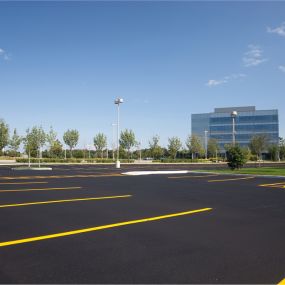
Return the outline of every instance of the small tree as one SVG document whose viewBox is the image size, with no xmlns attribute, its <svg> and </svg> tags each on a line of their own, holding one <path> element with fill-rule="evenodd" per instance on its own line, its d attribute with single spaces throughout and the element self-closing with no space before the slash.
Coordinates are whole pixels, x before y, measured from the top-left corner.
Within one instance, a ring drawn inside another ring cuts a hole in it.
<svg viewBox="0 0 285 285">
<path fill-rule="evenodd" d="M 26 153 L 28 154 L 28 164 L 30 168 L 30 166 L 31 151 L 34 147 L 35 149 L 35 144 L 33 136 L 32 137 L 31 133 L 29 129 L 26 130 L 26 135 L 23 140 Z"/>
<path fill-rule="evenodd" d="M 55 149 L 53 147 L 57 140 L 57 138 L 56 140 L 57 134 L 53 129 L 51 125 L 49 132 L 48 134 L 47 132 L 46 138 L 49 145 L 49 156 L 52 157 L 53 155 L 53 151 L 51 150 Z"/>
<path fill-rule="evenodd" d="M 31 151 L 34 150 L 36 151 L 39 159 L 39 168 L 40 166 L 40 159 L 41 149 L 44 145 L 46 141 L 46 135 L 44 131 L 41 127 L 34 126 L 31 130 L 27 129 L 27 133 L 25 138 L 24 141 L 26 152 L 28 153 L 29 159 L 29 165 L 30 167 L 30 163 Z"/>
<path fill-rule="evenodd" d="M 279 157 L 279 152 L 280 150 L 278 145 L 274 144 L 268 146 L 268 150 L 270 157 L 271 160 L 274 161 L 278 161 Z"/>
<path fill-rule="evenodd" d="M 262 152 L 265 151 L 268 146 L 268 139 L 266 135 L 254 135 L 251 139 L 249 145 L 250 151 L 251 149 L 252 154 L 256 155 L 256 158 L 260 160 L 261 160 L 262 156 Z M 259 165 L 260 167 L 260 163 L 259 161 Z"/>
<path fill-rule="evenodd" d="M 149 141 L 150 152 L 152 157 L 155 159 L 160 159 L 163 154 L 163 150 L 159 144 L 159 139 L 161 138 L 157 135 L 153 136 L 151 141 Z"/>
<path fill-rule="evenodd" d="M 208 147 L 207 145 L 208 152 L 210 156 L 210 157 L 214 158 L 212 157 L 217 157 L 217 155 L 220 149 L 219 150 L 219 145 L 217 140 L 212 138 L 210 138 L 208 142 Z"/>
<path fill-rule="evenodd" d="M 107 137 L 102 133 L 98 133 L 94 138 L 94 145 L 97 151 L 101 152 L 101 157 L 103 160 L 103 152 L 105 147 L 106 149 L 107 143 Z"/>
<path fill-rule="evenodd" d="M 68 130 L 64 133 L 63 138 L 65 144 L 69 146 L 70 150 L 71 158 L 72 156 L 72 152 L 73 148 L 77 145 L 79 138 L 79 133 L 78 131 L 74 129 L 75 130 Z"/>
<path fill-rule="evenodd" d="M 4 155 L 4 149 L 9 143 L 9 128 L 8 123 L 7 125 L 3 119 L 0 119 L 0 153 L 3 153 Z"/>
<path fill-rule="evenodd" d="M 285 139 L 281 138 L 279 140 L 279 156 L 281 160 L 284 160 L 285 158 Z"/>
<path fill-rule="evenodd" d="M 186 140 L 186 143 L 185 143 L 188 149 L 192 156 L 192 160 L 193 159 L 197 157 L 197 155 L 201 155 L 203 153 L 203 149 L 201 141 L 199 137 L 195 135 L 189 135 Z"/>
<path fill-rule="evenodd" d="M 127 150 L 128 154 L 128 159 L 130 159 L 130 155 L 131 149 L 132 147 L 136 146 L 137 142 L 136 141 L 134 132 L 131 130 L 125 129 L 127 130 L 122 131 L 120 137 L 120 145 L 122 148 Z"/>
<path fill-rule="evenodd" d="M 57 141 L 56 139 L 50 148 L 50 152 L 53 156 L 60 157 L 61 157 L 61 156 L 63 152 L 63 147 L 60 141 L 57 138 Z"/>
<path fill-rule="evenodd" d="M 237 145 L 232 145 L 228 146 L 227 151 L 227 155 L 228 165 L 232 170 L 236 169 L 240 169 L 246 162 L 247 161 L 246 154 L 241 148 L 240 146 L 236 144 Z"/>
<path fill-rule="evenodd" d="M 13 134 L 13 135 L 9 141 L 9 146 L 14 156 L 17 156 L 17 152 L 19 148 L 22 141 L 23 141 L 22 137 L 17 134 L 17 130 L 15 128 Z"/>
<path fill-rule="evenodd" d="M 173 159 L 175 159 L 178 151 L 181 149 L 182 145 L 182 144 L 179 138 L 177 137 L 170 137 L 172 138 L 168 138 L 168 149 L 169 153 Z"/>
</svg>

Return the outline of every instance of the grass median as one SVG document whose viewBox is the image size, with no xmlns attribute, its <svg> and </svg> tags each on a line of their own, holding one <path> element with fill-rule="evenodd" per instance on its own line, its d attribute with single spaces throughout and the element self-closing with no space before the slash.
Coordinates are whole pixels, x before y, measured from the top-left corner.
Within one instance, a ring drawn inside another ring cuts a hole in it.
<svg viewBox="0 0 285 285">
<path fill-rule="evenodd" d="M 281 176 L 285 176 L 285 168 L 283 167 L 261 167 L 259 168 L 244 168 L 237 170 L 226 169 L 210 170 L 197 170 L 200 172 L 208 172 L 219 173 L 224 174 L 222 173 L 237 174 L 242 174 L 261 175 L 266 175 Z"/>
</svg>

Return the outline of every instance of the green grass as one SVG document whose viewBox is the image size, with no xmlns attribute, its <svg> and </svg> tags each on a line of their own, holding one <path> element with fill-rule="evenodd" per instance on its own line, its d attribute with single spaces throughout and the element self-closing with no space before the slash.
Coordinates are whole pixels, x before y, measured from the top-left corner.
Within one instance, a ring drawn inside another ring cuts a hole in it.
<svg viewBox="0 0 285 285">
<path fill-rule="evenodd" d="M 208 173 L 209 172 L 222 173 L 241 174 L 266 175 L 272 175 L 281 176 L 285 176 L 285 167 L 262 167 L 258 168 L 244 168 L 240 170 L 232 170 L 228 169 L 218 170 L 208 170 Z M 207 172 L 207 170 L 200 170 L 206 172 Z"/>
</svg>

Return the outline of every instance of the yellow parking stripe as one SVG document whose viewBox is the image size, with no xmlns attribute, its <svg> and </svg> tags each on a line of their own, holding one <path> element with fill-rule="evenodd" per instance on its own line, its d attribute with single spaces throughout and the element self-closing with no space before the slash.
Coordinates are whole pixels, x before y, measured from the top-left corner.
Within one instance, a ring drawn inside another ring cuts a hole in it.
<svg viewBox="0 0 285 285">
<path fill-rule="evenodd" d="M 173 176 L 167 178 L 171 179 L 178 179 L 193 178 L 201 178 L 208 177 L 219 176 L 218 174 L 215 174 L 211 175 L 195 175 L 189 176 L 191 175 L 185 176 Z"/>
<path fill-rule="evenodd" d="M 285 285 L 285 277 L 284 279 L 280 281 L 277 285 Z"/>
<path fill-rule="evenodd" d="M 236 178 L 228 179 L 214 180 L 208 180 L 208 182 L 224 182 L 229 181 L 242 180 L 246 180 L 256 178 L 254 177 L 245 177 L 241 178 Z"/>
<path fill-rule="evenodd" d="M 82 198 L 73 199 L 57 200 L 44 201 L 36 202 L 32 202 L 16 204 L 12 204 L 0 205 L 0 208 L 17 207 L 22 206 L 26 206 L 44 204 L 51 204 L 56 203 L 73 202 L 81 201 L 100 200 L 110 199 L 125 198 L 130 197 L 133 195 L 122 195 L 118 196 L 110 196 L 100 197 Z"/>
<path fill-rule="evenodd" d="M 0 242 L 0 247 L 15 245 L 25 243 L 32 242 L 49 239 L 56 238 L 73 235 L 96 231 L 101 230 L 118 227 L 135 224 L 148 222 L 175 217 L 193 214 L 212 210 L 212 208 L 202 208 L 204 209 L 200 209 L 183 212 L 152 217 L 128 221 L 105 225 L 82 229 L 64 232 L 53 234 L 46 235 L 33 237 L 29 238 L 14 240 L 12 241 Z"/>
<path fill-rule="evenodd" d="M 96 175 L 98 174 L 92 175 L 93 174 L 87 175 L 89 174 L 83 175 L 61 175 L 43 176 L 16 176 L 0 177 L 0 180 L 19 180 L 36 179 L 56 179 L 61 178 L 59 179 L 66 178 L 87 178 L 92 177 L 90 178 L 101 177 L 105 177 L 120 176 L 124 176 L 118 173 L 114 173 L 112 174 L 102 174 Z"/>
<path fill-rule="evenodd" d="M 58 190 L 71 190 L 80 189 L 83 187 L 64 187 L 60 188 L 40 188 L 24 189 L 8 190 L 0 190 L 0 193 L 7 192 L 20 192 L 37 191 L 41 191 Z"/>
<path fill-rule="evenodd" d="M 262 184 L 258 186 L 265 187 L 282 187 L 282 189 L 284 185 L 285 187 L 285 182 L 281 182 L 277 183 L 267 184 Z"/>
<path fill-rule="evenodd" d="M 36 182 L 4 182 L 0 183 L 0 185 L 20 185 L 35 184 L 46 184 L 49 182 L 36 181 L 38 182 L 34 181 Z"/>
</svg>

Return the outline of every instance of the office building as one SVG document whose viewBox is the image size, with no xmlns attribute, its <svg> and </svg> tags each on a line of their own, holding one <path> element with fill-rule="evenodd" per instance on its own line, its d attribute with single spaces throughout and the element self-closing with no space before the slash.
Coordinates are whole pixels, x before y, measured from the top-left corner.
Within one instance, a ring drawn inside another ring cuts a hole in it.
<svg viewBox="0 0 285 285">
<path fill-rule="evenodd" d="M 192 134 L 199 136 L 204 146 L 206 141 L 211 138 L 216 139 L 218 142 L 221 152 L 225 152 L 224 145 L 227 144 L 231 144 L 234 140 L 242 147 L 247 147 L 253 135 L 266 135 L 270 144 L 278 144 L 279 140 L 279 129 L 278 110 L 258 110 L 253 106 L 248 106 L 246 107 L 215 108 L 213 113 L 196 114 L 192 114 L 191 118 Z M 204 139 L 207 135 L 207 140 Z M 233 124 L 234 126 L 234 133 L 233 130 Z"/>
</svg>

